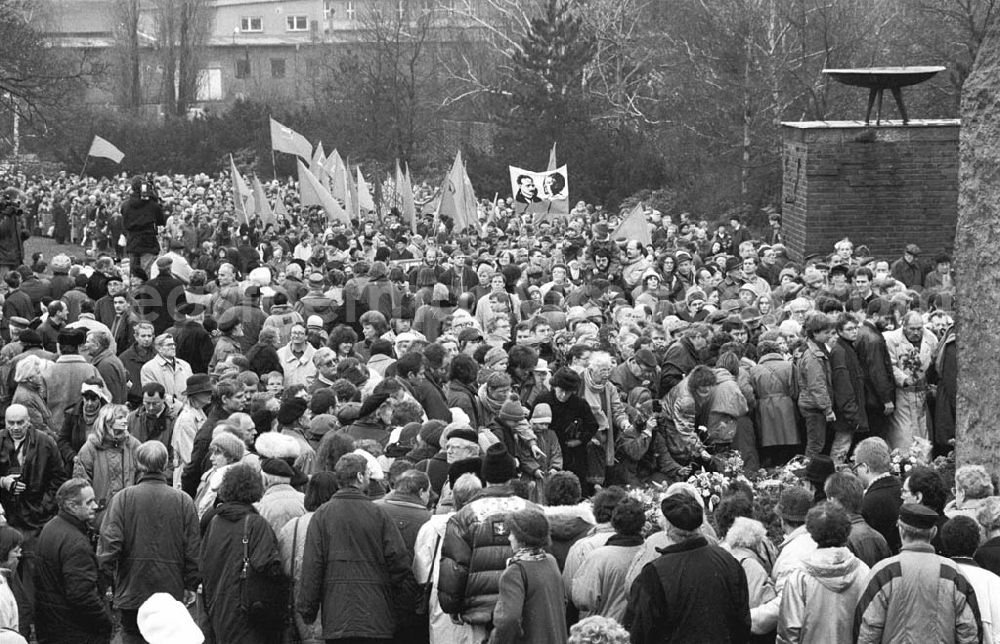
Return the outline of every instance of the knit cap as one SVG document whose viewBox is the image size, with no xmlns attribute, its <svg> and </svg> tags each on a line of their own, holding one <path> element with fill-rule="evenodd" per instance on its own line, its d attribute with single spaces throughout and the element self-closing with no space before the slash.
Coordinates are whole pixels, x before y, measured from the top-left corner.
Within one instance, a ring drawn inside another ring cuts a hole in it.
<svg viewBox="0 0 1000 644">
<path fill-rule="evenodd" d="M 428 420 L 422 424 L 418 434 L 425 444 L 435 447 L 439 446 L 443 429 L 446 425 L 443 421 L 437 420 Z"/>
<path fill-rule="evenodd" d="M 217 450 L 226 456 L 233 463 L 240 461 L 245 454 L 245 447 L 242 441 L 233 434 L 227 431 L 223 431 L 213 438 L 210 445 L 210 450 Z"/>
<path fill-rule="evenodd" d="M 503 404 L 498 415 L 498 418 L 503 421 L 513 423 L 519 422 L 525 420 L 527 416 L 526 411 L 518 401 L 509 400 Z"/>
<path fill-rule="evenodd" d="M 501 347 L 494 347 L 488 351 L 485 357 L 485 366 L 490 369 L 494 369 L 504 360 L 508 359 L 508 353 Z"/>
<path fill-rule="evenodd" d="M 552 414 L 551 407 L 546 403 L 540 403 L 533 409 L 531 416 L 531 423 L 552 423 Z"/>
<path fill-rule="evenodd" d="M 547 547 L 550 543 L 550 525 L 544 513 L 536 508 L 524 508 L 508 514 L 506 519 L 510 532 L 515 536 L 522 546 L 531 547 Z"/>
</svg>

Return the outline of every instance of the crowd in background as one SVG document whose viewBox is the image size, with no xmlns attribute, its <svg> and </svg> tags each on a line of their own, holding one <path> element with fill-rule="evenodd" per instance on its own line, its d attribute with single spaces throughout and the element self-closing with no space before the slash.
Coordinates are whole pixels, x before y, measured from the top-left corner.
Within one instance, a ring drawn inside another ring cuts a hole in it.
<svg viewBox="0 0 1000 644">
<path fill-rule="evenodd" d="M 752 231 L 738 218 L 717 223 L 648 209 L 649 241 L 614 239 L 622 216 L 581 203 L 563 218 L 519 213 L 517 203 L 480 204 L 480 228 L 457 231 L 432 213 L 407 222 L 395 210 L 346 225 L 298 204 L 293 187 L 273 181 L 266 188 L 285 207 L 269 224 L 235 215 L 225 177 L 93 178 L 3 176 L 24 214 L 0 220 L 4 347 L 0 351 L 0 399 L 7 412 L 0 436 L 0 498 L 8 527 L 0 528 L 1 624 L 44 642 L 106 642 L 114 628 L 129 642 L 191 641 L 233 642 L 325 641 L 470 642 L 795 642 L 986 641 L 1000 636 L 1000 498 L 983 468 L 961 467 L 951 490 L 935 470 L 917 467 L 901 480 L 891 473 L 891 449 L 946 454 L 954 445 L 956 376 L 954 276 L 948 255 L 927 256 L 911 243 L 898 258 L 877 258 L 845 237 L 827 254 L 790 260 L 776 214 L 764 231 Z M 753 490 L 736 479 L 712 508 L 688 481 L 699 472 L 723 472 L 736 455 L 747 475 L 805 456 L 800 485 L 785 487 L 778 510 L 784 537 L 773 543 L 756 513 Z M 21 241 L 34 233 L 82 244 L 80 255 L 26 256 Z M 645 485 L 664 489 L 656 518 L 624 489 Z"/>
</svg>

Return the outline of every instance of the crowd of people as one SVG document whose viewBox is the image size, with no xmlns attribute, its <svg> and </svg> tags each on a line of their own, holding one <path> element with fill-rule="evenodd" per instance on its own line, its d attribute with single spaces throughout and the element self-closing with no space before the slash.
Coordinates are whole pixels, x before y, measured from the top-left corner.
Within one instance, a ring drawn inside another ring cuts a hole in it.
<svg viewBox="0 0 1000 644">
<path fill-rule="evenodd" d="M 520 214 L 518 203 L 481 204 L 480 227 L 459 231 L 433 213 L 407 222 L 395 210 L 345 225 L 299 204 L 292 184 L 266 184 L 279 215 L 267 223 L 235 214 L 226 177 L 49 178 L 6 172 L 6 209 L 0 212 L 2 308 L 0 471 L 0 626 L 41 642 L 160 642 L 636 642 L 1000 642 L 1000 497 L 988 473 L 978 465 L 959 468 L 952 491 L 933 468 L 913 468 L 902 480 L 891 472 L 891 449 L 946 454 L 954 445 L 956 376 L 954 277 L 947 254 L 926 258 L 913 243 L 897 258 L 877 258 L 845 237 L 827 254 L 792 261 L 782 241 L 780 216 L 756 233 L 738 218 L 717 223 L 647 210 L 649 240 L 614 239 L 622 216 L 580 202 L 565 218 Z M 756 509 L 753 489 L 736 479 L 713 508 L 687 480 L 696 473 L 722 471 L 736 453 L 748 475 L 804 455 L 801 484 L 785 486 L 777 510 L 785 536 L 774 544 Z M 26 256 L 23 240 L 34 234 L 83 244 L 80 255 Z M 655 521 L 628 487 L 664 489 Z"/>
</svg>

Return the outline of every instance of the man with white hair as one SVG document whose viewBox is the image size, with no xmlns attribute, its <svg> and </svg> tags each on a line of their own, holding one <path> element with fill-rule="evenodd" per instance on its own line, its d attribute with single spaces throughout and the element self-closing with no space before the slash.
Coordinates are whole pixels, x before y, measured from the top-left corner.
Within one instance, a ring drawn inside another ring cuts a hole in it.
<svg viewBox="0 0 1000 644">
<path fill-rule="evenodd" d="M 598 423 L 598 433 L 588 447 L 588 483 L 604 485 L 623 483 L 623 473 L 620 467 L 616 466 L 615 445 L 621 435 L 633 431 L 633 426 L 628 417 L 625 406 L 622 402 L 618 390 L 610 379 L 613 372 L 613 362 L 609 353 L 602 351 L 592 352 L 588 368 L 583 373 L 583 398 L 588 402 Z"/>
<path fill-rule="evenodd" d="M 92 330 L 87 333 L 84 352 L 88 357 L 91 364 L 96 367 L 111 394 L 113 404 L 125 404 L 127 399 L 127 387 L 128 375 L 124 365 L 114 352 L 111 336 L 107 332 L 100 330 Z"/>
<path fill-rule="evenodd" d="M 157 355 L 142 366 L 141 373 L 141 381 L 143 386 L 151 382 L 157 382 L 163 386 L 167 397 L 168 403 L 177 410 L 186 400 L 184 393 L 187 383 L 187 379 L 194 374 L 189 363 L 176 357 L 176 343 L 173 336 L 168 333 L 163 333 L 156 337 L 154 344 Z"/>
</svg>

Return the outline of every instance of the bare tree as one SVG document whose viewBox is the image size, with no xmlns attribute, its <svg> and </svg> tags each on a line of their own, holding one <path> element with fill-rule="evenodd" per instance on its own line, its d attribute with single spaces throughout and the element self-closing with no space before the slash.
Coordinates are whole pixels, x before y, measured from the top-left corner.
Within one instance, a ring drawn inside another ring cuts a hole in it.
<svg viewBox="0 0 1000 644">
<path fill-rule="evenodd" d="M 119 82 L 116 88 L 120 106 L 127 110 L 136 110 L 142 103 L 140 35 L 140 0 L 115 0 L 110 8 L 115 40 L 114 54 Z"/>
<path fill-rule="evenodd" d="M 54 47 L 44 38 L 46 15 L 37 11 L 36 3 L 29 0 L 6 0 L 0 4 L 0 107 L 29 121 L 39 118 L 44 119 L 51 110 L 76 97 L 84 82 L 103 71 L 103 67 L 89 52 L 71 51 Z"/>
<path fill-rule="evenodd" d="M 422 9 L 404 0 L 374 0 L 359 17 L 361 25 L 348 56 L 338 44 L 327 47 L 322 62 L 326 79 L 322 88 L 325 99 L 343 108 L 338 117 L 353 120 L 357 147 L 388 163 L 396 158 L 412 159 L 419 147 L 431 138 L 435 128 L 432 116 L 438 105 L 439 71 L 435 65 L 435 51 L 449 32 L 438 22 L 440 15 L 432 10 Z"/>
<path fill-rule="evenodd" d="M 208 10 L 208 0 L 154 0 L 153 6 L 160 61 L 162 68 L 161 101 L 165 115 L 183 116 L 195 101 L 203 48 L 211 29 L 211 16 Z"/>
</svg>

